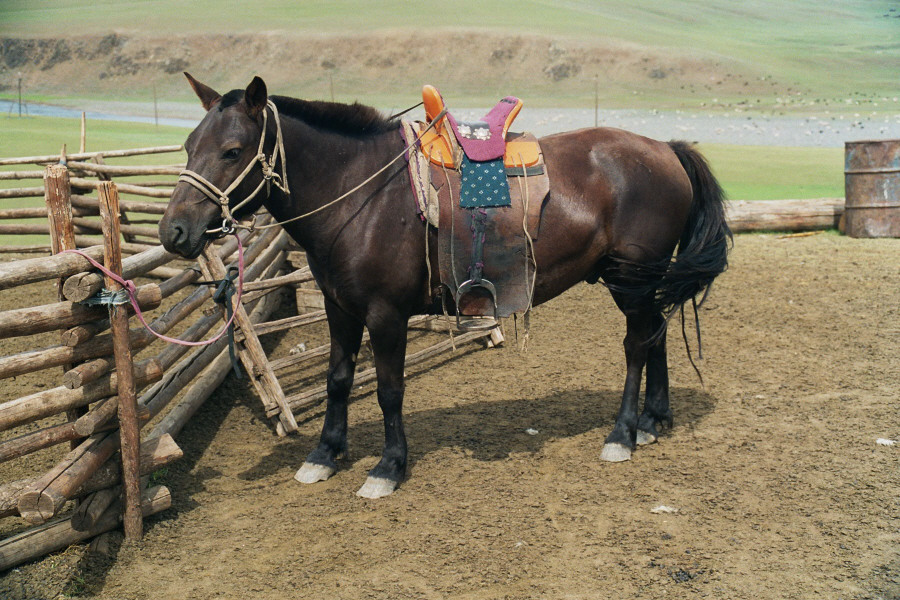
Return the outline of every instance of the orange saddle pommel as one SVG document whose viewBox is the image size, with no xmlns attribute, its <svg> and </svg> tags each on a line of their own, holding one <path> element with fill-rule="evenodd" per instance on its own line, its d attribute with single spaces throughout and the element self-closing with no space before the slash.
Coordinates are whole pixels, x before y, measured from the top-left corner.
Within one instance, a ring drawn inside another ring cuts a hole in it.
<svg viewBox="0 0 900 600">
<path fill-rule="evenodd" d="M 425 85 L 422 92 L 423 96 L 423 103 L 427 122 L 430 123 L 444 110 L 445 106 L 443 99 L 438 90 L 433 85 Z M 443 123 L 439 123 L 435 125 L 435 129 L 443 128 Z"/>
<path fill-rule="evenodd" d="M 444 101 L 439 91 L 432 85 L 424 85 L 423 90 L 423 102 L 427 124 L 430 124 L 440 117 L 429 130 L 423 134 L 420 142 L 423 153 L 435 164 L 454 169 L 460 165 L 463 150 L 458 142 L 446 116 Z M 510 134 L 508 130 L 523 107 L 523 101 L 515 97 L 515 105 L 506 117 L 502 132 L 503 138 L 507 140 L 504 157 L 505 167 L 529 167 L 537 164 L 541 161 L 539 144 L 535 141 L 520 139 L 518 134 Z"/>
<path fill-rule="evenodd" d="M 503 137 L 506 138 L 510 127 L 513 122 L 521 110 L 524 104 L 522 100 L 518 98 L 515 98 L 516 102 L 514 107 L 507 116 L 502 132 Z"/>
<path fill-rule="evenodd" d="M 423 101 L 426 117 L 427 125 L 434 124 L 431 128 L 422 135 L 421 144 L 422 150 L 430 159 L 433 163 L 455 169 L 459 161 L 459 155 L 461 151 L 449 126 L 446 117 L 444 101 L 438 90 L 430 85 L 424 85 L 423 90 Z M 440 116 L 439 121 L 433 121 Z"/>
</svg>

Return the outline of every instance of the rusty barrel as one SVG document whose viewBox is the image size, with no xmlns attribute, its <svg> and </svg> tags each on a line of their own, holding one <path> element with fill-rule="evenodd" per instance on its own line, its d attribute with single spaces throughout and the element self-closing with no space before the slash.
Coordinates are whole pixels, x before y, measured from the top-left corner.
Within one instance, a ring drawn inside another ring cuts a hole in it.
<svg viewBox="0 0 900 600">
<path fill-rule="evenodd" d="M 845 142 L 845 231 L 848 236 L 860 238 L 900 237 L 900 139 Z"/>
</svg>

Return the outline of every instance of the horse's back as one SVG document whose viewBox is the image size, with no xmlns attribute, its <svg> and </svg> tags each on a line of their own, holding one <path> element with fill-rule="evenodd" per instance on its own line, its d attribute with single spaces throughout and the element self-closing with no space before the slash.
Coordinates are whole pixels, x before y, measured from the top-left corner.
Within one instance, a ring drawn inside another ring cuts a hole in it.
<svg viewBox="0 0 900 600">
<path fill-rule="evenodd" d="M 540 141 L 550 179 L 550 194 L 544 217 L 565 219 L 574 217 L 582 220 L 591 215 L 606 247 L 606 252 L 635 260 L 657 259 L 672 252 L 686 223 L 692 198 L 691 183 L 679 159 L 668 144 L 616 128 L 601 127 L 583 129 L 544 137 Z"/>
</svg>

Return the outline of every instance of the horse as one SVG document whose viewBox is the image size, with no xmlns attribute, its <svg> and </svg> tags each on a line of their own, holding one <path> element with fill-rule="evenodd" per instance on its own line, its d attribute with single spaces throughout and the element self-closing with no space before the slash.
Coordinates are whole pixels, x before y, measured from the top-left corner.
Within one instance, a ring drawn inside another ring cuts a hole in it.
<svg viewBox="0 0 900 600">
<path fill-rule="evenodd" d="M 408 451 L 402 415 L 408 319 L 416 314 L 435 314 L 440 285 L 428 277 L 436 271 L 437 230 L 418 213 L 405 160 L 392 160 L 405 152 L 400 123 L 370 106 L 269 96 L 265 82 L 256 76 L 245 89 L 222 94 L 184 73 L 207 113 L 185 142 L 188 161 L 159 225 L 160 240 L 167 250 L 190 259 L 199 255 L 207 243 L 230 228 L 231 219 L 247 216 L 264 206 L 306 253 L 311 271 L 323 295 L 330 337 L 326 408 L 320 439 L 294 478 L 308 484 L 329 479 L 347 453 L 348 403 L 364 327 L 369 331 L 377 377 L 377 399 L 383 415 L 384 445 L 381 458 L 357 493 L 369 499 L 391 495 L 406 476 Z M 703 156 L 690 144 L 677 141 L 664 143 L 619 129 L 602 127 L 554 134 L 539 139 L 551 187 L 541 212 L 540 236 L 533 241 L 532 256 L 537 266 L 532 301 L 537 306 L 581 282 L 602 282 L 625 317 L 625 380 L 620 408 L 599 458 L 611 462 L 629 460 L 637 445 L 658 441 L 660 427 L 674 425 L 669 400 L 666 325 L 672 311 L 707 291 L 715 278 L 725 270 L 732 237 L 724 215 L 724 193 Z M 646 366 L 644 409 L 638 414 L 640 389 Z"/>
</svg>

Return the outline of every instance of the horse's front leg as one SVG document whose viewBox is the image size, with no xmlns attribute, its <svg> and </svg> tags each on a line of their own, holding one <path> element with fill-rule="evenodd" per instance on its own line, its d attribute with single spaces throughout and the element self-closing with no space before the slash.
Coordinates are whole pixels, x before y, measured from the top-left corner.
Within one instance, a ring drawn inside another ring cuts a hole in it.
<svg viewBox="0 0 900 600">
<path fill-rule="evenodd" d="M 357 493 L 359 496 L 373 499 L 389 495 L 394 491 L 406 474 L 407 458 L 407 445 L 402 418 L 402 408 L 404 392 L 404 368 L 407 339 L 407 329 L 408 319 L 395 315 L 388 317 L 381 315 L 368 324 L 374 356 L 377 379 L 377 397 L 383 416 L 385 435 L 384 447 L 381 460 L 369 473 L 367 480 Z"/>
<path fill-rule="evenodd" d="M 313 483 L 327 479 L 337 471 L 337 460 L 347 454 L 347 424 L 348 402 L 354 376 L 357 356 L 361 343 L 363 328 L 363 323 L 349 315 L 326 298 L 325 306 L 330 332 L 330 359 L 327 377 L 327 402 L 323 427 L 318 446 L 310 453 L 305 462 L 295 475 L 295 479 L 303 483 Z"/>
</svg>

